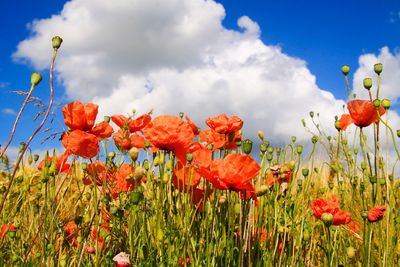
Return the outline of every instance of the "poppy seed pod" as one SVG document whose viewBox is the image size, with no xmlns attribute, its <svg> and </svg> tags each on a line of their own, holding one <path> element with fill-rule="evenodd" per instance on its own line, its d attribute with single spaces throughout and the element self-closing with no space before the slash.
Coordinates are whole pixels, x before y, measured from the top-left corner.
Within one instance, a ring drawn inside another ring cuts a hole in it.
<svg viewBox="0 0 400 267">
<path fill-rule="evenodd" d="M 135 162 L 136 162 L 137 158 L 138 160 L 139 153 L 139 149 L 135 147 L 132 147 L 129 151 L 129 155 L 132 161 Z"/>
<path fill-rule="evenodd" d="M 374 70 L 377 75 L 381 75 L 379 74 L 381 73 L 383 69 L 383 65 L 380 63 L 378 63 L 374 65 Z"/>
<path fill-rule="evenodd" d="M 54 49 L 58 49 L 61 45 L 61 44 L 63 41 L 63 39 L 62 38 L 58 36 L 54 36 L 52 39 L 52 46 Z"/>
<path fill-rule="evenodd" d="M 111 118 L 110 116 L 104 116 L 104 121 L 108 123 L 110 122 Z"/>
<path fill-rule="evenodd" d="M 314 112 L 312 111 L 310 111 L 309 114 L 312 119 L 314 116 Z"/>
<path fill-rule="evenodd" d="M 33 72 L 35 73 L 32 73 L 31 78 L 31 84 L 34 86 L 38 85 L 41 82 L 42 78 L 41 74 L 37 72 Z"/>
<path fill-rule="evenodd" d="M 346 77 L 350 71 L 350 69 L 349 65 L 343 65 L 341 69 L 342 72 Z"/>
<path fill-rule="evenodd" d="M 246 154 L 250 154 L 252 150 L 252 147 L 253 143 L 250 139 L 246 139 L 243 144 L 243 149 L 245 153 Z"/>
<path fill-rule="evenodd" d="M 318 136 L 314 135 L 311 140 L 313 144 L 316 144 L 317 143 L 319 139 Z"/>
<path fill-rule="evenodd" d="M 397 132 L 397 135 L 400 139 L 400 129 L 399 129 L 395 132 Z"/>
<path fill-rule="evenodd" d="M 391 101 L 388 99 L 383 99 L 381 102 L 382 107 L 386 109 L 386 110 L 390 108 L 391 104 Z"/>
<path fill-rule="evenodd" d="M 303 146 L 299 145 L 300 146 L 297 146 L 296 150 L 297 148 L 297 153 L 300 154 L 301 154 L 303 150 Z"/>
<path fill-rule="evenodd" d="M 38 154 L 34 154 L 33 157 L 35 164 L 39 159 L 39 155 Z"/>
<path fill-rule="evenodd" d="M 324 226 L 330 227 L 328 226 L 332 225 L 333 219 L 333 214 L 329 213 L 323 213 L 321 216 L 321 218 L 323 222 L 326 225 Z"/>
<path fill-rule="evenodd" d="M 306 177 L 309 175 L 309 169 L 305 168 L 306 169 L 302 169 L 302 174 L 305 178 Z"/>
<path fill-rule="evenodd" d="M 268 146 L 264 143 L 261 143 L 260 146 L 260 152 L 264 154 L 267 150 Z"/>
<path fill-rule="evenodd" d="M 372 79 L 370 78 L 365 78 L 363 81 L 364 88 L 368 90 L 370 90 L 372 86 Z"/>
</svg>

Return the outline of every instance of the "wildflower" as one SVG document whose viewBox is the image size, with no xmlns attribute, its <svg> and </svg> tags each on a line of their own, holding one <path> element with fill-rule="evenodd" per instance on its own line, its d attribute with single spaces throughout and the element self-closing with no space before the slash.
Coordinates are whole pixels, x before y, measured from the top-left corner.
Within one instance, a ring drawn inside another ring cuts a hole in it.
<svg viewBox="0 0 400 267">
<path fill-rule="evenodd" d="M 212 129 L 217 132 L 221 134 L 227 134 L 235 132 L 241 129 L 243 125 L 243 121 L 238 117 L 237 116 L 233 116 L 229 118 L 226 114 L 220 114 L 220 115 L 213 117 L 211 117 L 206 120 L 206 124 Z"/>
<path fill-rule="evenodd" d="M 114 180 L 115 184 L 114 185 L 111 189 L 112 193 L 112 196 L 114 199 L 117 198 L 119 193 L 122 192 L 129 192 L 134 190 L 135 186 L 135 180 L 131 180 L 127 179 L 130 175 L 134 174 L 134 168 L 132 165 L 124 163 L 118 170 L 117 170 L 114 176 Z"/>
<path fill-rule="evenodd" d="M 224 135 L 222 135 L 216 132 L 211 129 L 206 129 L 202 131 L 201 131 L 199 135 L 200 138 L 202 142 L 205 142 L 212 145 L 212 151 L 223 148 L 225 144 L 225 140 Z"/>
<path fill-rule="evenodd" d="M 385 114 L 385 109 L 379 105 L 378 109 L 379 115 L 378 117 L 377 110 L 377 109 L 371 101 L 367 100 L 351 100 L 353 101 L 349 101 L 347 106 L 352 120 L 354 124 L 360 127 L 366 127 L 380 119 L 379 118 L 379 116 L 381 116 Z"/>
<path fill-rule="evenodd" d="M 16 229 L 17 229 L 15 225 L 14 225 L 7 224 L 3 225 L 0 231 L 0 241 L 8 231 L 16 231 Z"/>
<path fill-rule="evenodd" d="M 129 254 L 128 254 L 124 252 L 121 252 L 112 258 L 113 262 L 116 267 L 127 267 L 131 266 L 129 258 Z"/>
<path fill-rule="evenodd" d="M 248 155 L 230 154 L 223 159 L 217 159 L 212 161 L 209 168 L 199 167 L 197 171 L 218 189 L 223 190 L 230 190 L 237 191 L 241 197 L 257 199 L 256 193 L 251 181 L 254 178 L 259 174 L 260 168 L 257 162 Z"/>
<path fill-rule="evenodd" d="M 64 106 L 62 110 L 65 124 L 72 130 L 64 133 L 61 138 L 62 143 L 66 150 L 71 152 L 76 155 L 85 158 L 91 158 L 95 156 L 99 153 L 99 147 L 98 143 L 100 139 L 108 138 L 112 135 L 113 131 L 112 127 L 106 122 L 102 122 L 94 126 L 95 121 L 98 111 L 98 106 L 92 103 L 85 104 L 85 105 L 78 101 L 76 101 Z"/>
<path fill-rule="evenodd" d="M 369 222 L 375 222 L 379 221 L 383 218 L 384 214 L 385 210 L 386 212 L 386 207 L 382 205 L 381 206 L 377 206 L 372 208 L 368 211 L 368 215 L 367 217 Z"/>
<path fill-rule="evenodd" d="M 87 173 L 88 175 L 83 178 L 83 182 L 85 185 L 89 185 L 93 182 L 91 181 L 96 181 L 97 186 L 101 186 L 106 183 L 112 181 L 113 174 L 115 170 L 113 166 L 108 166 L 103 162 L 97 160 L 87 165 Z"/>
<path fill-rule="evenodd" d="M 151 117 L 150 114 L 144 114 L 139 117 L 135 119 L 125 117 L 124 115 L 115 115 L 111 117 L 112 121 L 118 126 L 121 128 L 126 128 L 132 133 L 139 131 L 143 131 L 141 130 L 151 121 Z"/>
<path fill-rule="evenodd" d="M 190 146 L 194 137 L 193 131 L 191 127 L 184 121 L 178 117 L 165 115 L 163 116 L 159 116 L 152 120 L 143 130 L 145 138 L 152 144 L 159 149 L 170 151 L 174 153 L 177 159 L 184 163 L 186 162 L 186 152 Z"/>
<path fill-rule="evenodd" d="M 71 171 L 71 166 L 67 161 L 70 154 L 70 152 L 69 151 L 65 151 L 62 155 L 56 157 L 56 166 L 57 174 L 61 173 L 59 172 L 66 173 L 67 173 Z M 39 171 L 43 171 L 42 170 L 46 165 L 46 160 L 44 159 L 39 163 L 37 167 Z M 47 160 L 47 162 L 51 162 L 53 161 L 53 157 L 51 156 L 49 156 Z"/>
<path fill-rule="evenodd" d="M 338 130 L 342 130 L 345 131 L 348 126 L 354 122 L 349 114 L 343 114 L 339 120 L 337 122 L 337 126 Z"/>
<path fill-rule="evenodd" d="M 73 221 L 70 221 L 65 225 L 63 229 L 67 239 L 69 243 L 73 244 L 73 246 L 78 247 L 79 243 L 77 239 L 78 235 L 78 228 L 77 224 Z"/>
<path fill-rule="evenodd" d="M 199 132 L 199 127 L 192 121 L 190 119 L 187 115 L 185 117 L 188 125 L 192 128 L 193 132 L 193 133 L 196 137 L 198 135 L 200 131 Z"/>
<path fill-rule="evenodd" d="M 332 223 L 333 225 L 348 224 L 351 220 L 352 215 L 349 213 L 345 211 L 340 210 L 340 201 L 338 197 L 336 196 L 332 196 L 331 199 L 327 200 L 323 199 L 315 199 L 311 205 L 311 209 L 313 212 L 314 216 L 318 219 L 322 220 L 322 215 L 327 213 L 333 215 L 333 219 Z"/>
</svg>

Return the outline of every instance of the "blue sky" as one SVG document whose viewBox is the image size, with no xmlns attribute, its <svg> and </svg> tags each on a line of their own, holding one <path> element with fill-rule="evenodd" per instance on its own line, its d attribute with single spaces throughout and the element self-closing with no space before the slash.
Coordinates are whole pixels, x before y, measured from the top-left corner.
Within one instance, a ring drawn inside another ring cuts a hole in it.
<svg viewBox="0 0 400 267">
<path fill-rule="evenodd" d="M 260 48 L 263 52 L 265 47 L 280 47 L 280 52 L 302 71 L 306 68 L 315 76 L 318 89 L 327 90 L 334 95 L 335 100 L 345 99 L 344 81 L 339 68 L 344 64 L 349 64 L 354 72 L 359 66 L 359 56 L 371 53 L 378 56 L 382 47 L 388 47 L 390 55 L 399 55 L 400 39 L 400 1 L 322 1 L 293 1 L 237 0 L 233 1 L 221 0 L 217 3 L 222 4 L 225 14 L 222 24 L 225 30 L 243 33 L 247 30 L 250 34 L 232 38 L 228 43 L 238 42 L 245 39 L 262 41 L 265 46 Z M 2 37 L 0 44 L 0 92 L 1 96 L 0 115 L 3 130 L 0 134 L 0 143 L 4 144 L 11 129 L 13 120 L 23 99 L 10 91 L 15 90 L 25 90 L 29 88 L 30 73 L 39 69 L 44 77 L 42 84 L 37 89 L 34 95 L 46 100 L 48 92 L 48 72 L 43 64 L 43 51 L 38 51 L 38 57 L 33 50 L 43 45 L 40 38 L 32 39 L 39 32 L 43 34 L 46 29 L 28 27 L 35 20 L 43 20 L 59 14 L 67 1 L 53 0 L 39 0 L 37 1 L 7 1 L 3 3 L 0 19 L 0 33 Z M 193 79 L 204 74 L 206 70 L 201 64 L 173 60 L 168 55 L 173 48 L 160 55 L 164 60 L 148 59 L 155 64 L 149 66 L 143 65 L 147 72 L 143 79 L 138 78 L 140 71 L 134 71 L 128 75 L 128 85 L 139 84 L 144 78 L 151 88 L 164 81 L 166 85 L 175 86 L 178 82 L 171 82 L 172 77 L 183 83 L 185 78 L 176 75 L 186 73 Z M 79 100 L 79 93 L 73 85 L 64 82 L 72 77 L 71 71 L 67 66 L 60 71 L 61 82 L 56 83 L 57 103 L 66 103 L 71 100 Z M 35 125 L 30 122 L 37 109 L 29 107 L 24 115 L 14 142 L 15 147 Z M 58 59 L 61 64 L 71 58 L 71 54 L 85 50 L 66 46 L 71 39 L 65 38 L 65 48 L 60 51 L 66 57 Z M 65 31 L 67 36 L 78 36 L 81 29 L 71 26 L 67 21 L 60 25 L 60 32 Z M 96 91 L 84 101 L 96 99 L 105 106 L 109 106 L 107 95 L 104 91 Z M 217 101 L 214 106 L 210 106 L 210 110 L 217 112 L 224 111 L 231 113 L 235 111 Z M 203 7 L 210 8 L 210 20 L 214 19 L 218 20 L 221 10 L 215 7 Z M 270 136 L 278 136 L 289 127 L 274 127 L 272 124 Z M 115 80 L 127 77 L 123 64 L 118 67 L 118 62 L 111 62 L 116 65 L 115 70 L 121 69 L 125 76 L 114 73 Z M 201 31 L 192 43 L 189 37 L 184 40 L 183 44 L 193 44 L 204 39 Z M 58 131 L 62 130 L 62 119 L 58 113 L 57 118 L 52 126 Z M 251 22 L 244 22 L 247 28 L 243 29 L 238 26 L 238 19 L 243 16 L 247 16 Z M 249 110 L 256 118 L 264 118 L 266 124 L 271 125 L 267 119 L 268 115 L 258 114 L 256 110 Z M 152 8 L 139 7 L 149 11 L 148 19 L 158 20 L 157 12 L 153 13 Z M 177 68 L 177 73 L 158 72 L 160 65 L 170 69 Z M 124 92 L 122 81 L 113 89 L 114 95 Z M 277 66 L 269 66 L 271 71 L 284 72 L 285 64 Z M 22 49 L 16 48 L 20 42 L 31 38 L 31 42 Z M 160 105 L 160 112 L 174 112 L 173 107 Z M 132 69 L 140 68 L 140 57 L 133 53 L 132 60 L 138 59 L 138 65 L 128 66 Z M 133 104 L 144 112 L 146 108 L 132 100 L 129 104 Z M 148 103 L 147 97 L 134 93 L 141 99 L 140 103 Z M 165 3 L 162 15 L 171 16 Z M 39 149 L 43 134 L 33 146 Z M 210 31 L 207 36 L 218 36 L 218 31 Z M 46 144 L 46 147 L 59 146 L 57 142 Z M 253 23 L 258 24 L 259 30 L 251 30 Z M 215 70 L 223 72 L 229 68 L 225 66 Z M 227 72 L 227 80 L 237 74 Z M 183 9 L 191 12 L 196 9 L 189 6 Z M 224 41 L 208 42 L 211 43 L 216 46 Z M 109 107 L 105 113 L 114 111 L 117 109 Z M 128 110 L 127 106 L 118 113 L 124 113 Z M 213 54 L 223 54 L 223 48 Z M 157 80 L 154 76 L 164 77 L 162 81 Z M 304 64 L 293 62 L 300 58 Z M 302 128 L 299 123 L 290 127 Z M 123 35 L 116 42 L 124 42 Z M 193 74 L 188 71 L 198 68 Z M 91 82 L 85 81 L 78 85 L 87 84 Z M 105 97 L 97 97 L 96 92 Z M 112 34 L 106 31 L 102 35 Z M 11 56 L 18 51 L 18 56 Z M 80 8 L 75 6 L 77 13 Z M 188 107 L 182 104 L 181 108 Z M 282 58 L 279 62 L 287 60 Z M 107 85 L 113 84 L 111 80 Z M 105 60 L 105 64 L 111 63 Z M 197 60 L 194 56 L 193 62 Z"/>
</svg>

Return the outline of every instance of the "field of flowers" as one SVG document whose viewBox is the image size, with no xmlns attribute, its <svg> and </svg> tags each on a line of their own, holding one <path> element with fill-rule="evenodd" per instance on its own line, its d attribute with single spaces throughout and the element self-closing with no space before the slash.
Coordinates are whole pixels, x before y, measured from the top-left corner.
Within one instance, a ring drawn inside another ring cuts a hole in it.
<svg viewBox="0 0 400 267">
<path fill-rule="evenodd" d="M 399 228 L 400 224 L 400 182 L 395 178 L 397 162 L 400 158 L 396 143 L 399 134 L 390 127 L 388 118 L 389 100 L 379 98 L 380 76 L 383 67 L 379 63 L 373 66 L 379 82 L 373 89 L 372 79 L 366 78 L 363 83 L 371 98 L 366 100 L 353 99 L 347 102 L 348 113 L 336 119 L 337 136 L 327 136 L 317 121 L 318 114 L 310 113 L 312 129 L 303 122 L 305 129 L 310 131 L 310 151 L 303 150 L 304 144 L 298 144 L 294 136 L 288 145 L 279 147 L 271 145 L 259 130 L 257 140 L 248 140 L 242 130 L 243 122 L 239 117 L 222 114 L 204 119 L 208 128 L 202 130 L 185 114 L 153 116 L 149 114 L 115 114 L 102 120 L 97 117 L 99 106 L 93 103 L 72 102 L 61 108 L 67 129 L 59 138 L 65 150 L 61 153 L 50 151 L 44 156 L 31 154 L 29 148 L 31 142 L 42 129 L 53 107 L 53 68 L 62 39 L 56 36 L 52 41 L 54 50 L 50 70 L 50 100 L 40 117 L 42 121 L 29 138 L 21 143 L 17 158 L 11 163 L 7 156 L 7 150 L 13 139 L 20 117 L 42 78 L 38 72 L 31 75 L 31 85 L 15 121 L 8 143 L 2 144 L 0 152 L 2 167 L 0 181 L 0 266 L 354 266 L 400 266 Z M 348 80 L 349 67 L 345 65 L 342 69 L 348 90 L 349 99 L 352 98 Z M 373 137 L 365 134 L 366 129 L 373 130 Z M 321 149 L 327 154 L 326 158 L 319 157 Z M 395 154 L 395 160 L 389 160 L 389 154 Z M 347 127 L 354 127 L 350 136 Z"/>
</svg>

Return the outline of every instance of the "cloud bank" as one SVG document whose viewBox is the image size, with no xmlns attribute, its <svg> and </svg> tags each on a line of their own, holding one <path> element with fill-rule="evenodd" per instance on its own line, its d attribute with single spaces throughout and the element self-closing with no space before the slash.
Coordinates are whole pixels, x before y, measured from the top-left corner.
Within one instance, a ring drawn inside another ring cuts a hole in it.
<svg viewBox="0 0 400 267">
<path fill-rule="evenodd" d="M 60 13 L 46 19 L 36 20 L 30 24 L 31 36 L 21 42 L 13 56 L 15 60 L 29 63 L 38 69 L 48 68 L 48 59 L 51 52 L 49 41 L 53 35 L 60 35 L 64 40 L 57 65 L 58 77 L 65 87 L 67 97 L 74 100 L 92 101 L 100 105 L 101 114 L 129 113 L 134 107 L 139 114 L 153 109 L 155 114 L 176 114 L 183 111 L 202 127 L 206 127 L 203 121 L 209 116 L 221 113 L 240 116 L 245 121 L 244 136 L 254 137 L 258 130 L 263 130 L 269 140 L 276 142 L 287 142 L 294 134 L 301 140 L 308 136 L 301 125 L 301 119 L 308 116 L 309 111 L 319 112 L 321 120 L 327 128 L 332 129 L 334 115 L 341 115 L 344 101 L 336 99 L 333 94 L 318 87 L 315 76 L 310 72 L 305 61 L 285 54 L 280 47 L 266 44 L 260 38 L 260 26 L 246 15 L 237 20 L 238 30 L 227 29 L 221 24 L 226 14 L 223 6 L 213 1 L 199 0 L 153 0 L 143 1 L 73 0 L 65 4 Z M 393 57 L 398 67 L 399 55 L 392 55 L 385 47 L 378 57 Z M 373 55 L 366 55 L 360 58 L 360 64 L 370 67 Z M 364 75 L 362 66 L 355 76 L 355 83 L 359 83 L 358 78 Z"/>
</svg>

